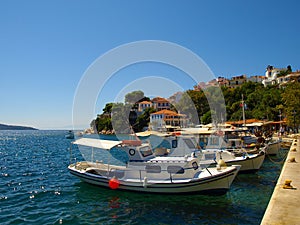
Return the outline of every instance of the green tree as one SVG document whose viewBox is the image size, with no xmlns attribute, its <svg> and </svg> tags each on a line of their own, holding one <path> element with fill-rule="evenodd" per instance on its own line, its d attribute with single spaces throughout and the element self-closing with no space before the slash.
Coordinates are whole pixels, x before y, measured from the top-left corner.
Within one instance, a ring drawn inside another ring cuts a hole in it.
<svg viewBox="0 0 300 225">
<path fill-rule="evenodd" d="M 186 114 L 190 120 L 193 124 L 199 124 L 199 119 L 205 110 L 203 108 L 205 103 L 202 98 L 201 96 L 201 92 L 197 91 L 189 90 L 185 92 L 184 92 L 178 102 L 174 104 L 174 109 L 175 107 L 176 111 L 182 114 Z"/>
<path fill-rule="evenodd" d="M 110 114 L 112 111 L 113 103 L 107 103 L 104 108 L 103 111 L 103 113 Z"/>
<path fill-rule="evenodd" d="M 156 112 L 156 110 L 154 108 L 150 107 L 151 108 L 146 108 L 144 112 L 139 116 L 138 117 L 135 124 L 134 125 L 134 129 L 136 132 L 141 131 L 146 127 L 148 127 L 150 120 L 150 114 Z"/>
<path fill-rule="evenodd" d="M 114 129 L 112 127 L 111 120 L 110 116 L 104 115 L 106 114 L 100 114 L 102 115 L 98 115 L 95 121 L 95 126 L 98 132 L 101 132 L 103 130 L 108 131 L 106 130 L 110 130 Z"/>
<path fill-rule="evenodd" d="M 295 127 L 298 128 L 300 123 L 300 97 L 299 99 L 300 93 L 300 83 L 296 82 L 294 82 L 287 85 L 282 94 L 283 105 L 285 109 L 285 113 L 287 120 L 287 125 L 291 127 Z"/>
<path fill-rule="evenodd" d="M 212 122 L 211 113 L 211 111 L 210 110 L 206 112 L 202 117 L 202 119 L 201 119 L 203 124 L 208 124 Z"/>
<path fill-rule="evenodd" d="M 214 123 L 215 122 L 220 123 L 226 121 L 226 116 L 227 118 L 226 111 L 226 105 L 223 93 L 221 88 L 213 86 L 211 87 L 209 87 L 203 91 L 207 99 L 210 109 L 211 113 L 211 117 Z"/>
<path fill-rule="evenodd" d="M 132 105 L 128 104 L 118 103 L 114 103 L 113 107 L 112 108 L 111 118 L 112 126 L 116 134 L 129 133 L 130 133 L 131 127 L 129 120 L 129 117 Z"/>
<path fill-rule="evenodd" d="M 279 120 L 286 116 L 289 127 L 295 126 L 299 127 L 300 121 L 300 92 L 299 82 L 291 82 L 285 89 L 281 89 L 274 85 L 265 87 L 261 84 L 250 82 L 246 82 L 237 88 L 221 87 L 222 93 L 219 88 L 210 87 L 202 91 L 189 90 L 183 93 L 181 99 L 171 107 L 176 111 L 185 114 L 189 117 L 194 124 L 198 124 L 201 117 L 201 122 L 205 124 L 212 122 L 212 117 L 216 122 L 215 117 L 222 118 L 223 116 L 223 121 L 230 120 L 242 120 L 242 109 L 241 104 L 243 95 L 244 102 L 247 106 L 245 109 L 246 119 L 254 118 L 257 119 Z M 93 123 L 97 126 L 98 131 L 116 128 L 118 133 L 129 132 L 131 122 L 135 131 L 140 131 L 149 124 L 150 115 L 155 110 L 151 108 L 147 109 L 143 114 L 133 118 L 133 110 L 138 101 L 149 100 L 142 91 L 136 91 L 127 94 L 125 98 L 126 104 L 120 103 L 108 103 L 103 110 L 103 114 L 99 115 Z M 223 95 L 225 100 L 227 117 L 219 114 L 223 109 Z"/>
<path fill-rule="evenodd" d="M 140 90 L 136 91 L 134 91 L 125 95 L 125 103 L 128 104 L 134 104 L 138 102 L 145 97 L 144 94 L 144 92 Z"/>
</svg>

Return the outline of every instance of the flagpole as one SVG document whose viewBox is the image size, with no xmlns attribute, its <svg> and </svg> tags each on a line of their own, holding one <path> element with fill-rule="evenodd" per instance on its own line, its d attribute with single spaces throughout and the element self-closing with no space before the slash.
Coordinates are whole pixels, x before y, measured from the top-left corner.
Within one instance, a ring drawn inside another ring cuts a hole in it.
<svg viewBox="0 0 300 225">
<path fill-rule="evenodd" d="M 243 115 L 243 119 L 244 127 L 246 125 L 245 118 L 245 109 L 244 104 L 243 93 L 242 95 L 242 109 Z"/>
</svg>

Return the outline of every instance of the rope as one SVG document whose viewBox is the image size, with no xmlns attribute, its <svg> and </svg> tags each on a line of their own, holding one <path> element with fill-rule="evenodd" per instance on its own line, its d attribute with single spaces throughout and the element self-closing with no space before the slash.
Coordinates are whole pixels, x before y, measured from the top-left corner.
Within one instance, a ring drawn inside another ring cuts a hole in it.
<svg viewBox="0 0 300 225">
<path fill-rule="evenodd" d="M 270 155 L 267 155 L 270 161 L 276 164 L 283 164 L 286 159 L 289 152 L 290 151 L 286 151 L 281 159 L 280 157 L 279 160 L 280 161 L 277 161 L 273 159 L 272 158 Z M 284 152 L 285 151 L 281 148 L 280 148 L 277 155 L 281 155 L 280 152 Z"/>
</svg>

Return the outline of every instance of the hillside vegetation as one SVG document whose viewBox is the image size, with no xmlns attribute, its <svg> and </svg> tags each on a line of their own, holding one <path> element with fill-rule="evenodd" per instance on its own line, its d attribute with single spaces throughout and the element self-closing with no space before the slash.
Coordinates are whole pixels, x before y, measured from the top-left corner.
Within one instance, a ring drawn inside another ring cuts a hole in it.
<svg viewBox="0 0 300 225">
<path fill-rule="evenodd" d="M 290 83 L 283 88 L 279 88 L 276 86 L 271 86 L 265 87 L 261 84 L 252 82 L 247 82 L 236 88 L 221 87 L 222 93 L 225 99 L 226 115 L 222 115 L 223 121 L 218 122 L 242 120 L 242 107 L 244 106 L 246 118 L 252 118 L 261 120 L 278 121 L 286 118 L 287 126 L 292 127 L 298 127 L 300 123 L 300 84 L 297 82 Z M 149 124 L 149 117 L 151 113 L 155 112 L 155 109 L 150 108 L 140 115 L 136 115 L 133 110 L 137 108 L 137 103 L 139 99 L 149 99 L 140 91 L 136 91 L 128 94 L 125 98 L 125 103 L 108 103 L 103 110 L 103 113 L 98 115 L 96 119 L 91 122 L 91 126 L 95 127 L 99 131 L 116 129 L 128 132 L 129 125 L 131 125 L 135 131 L 140 131 Z M 210 123 L 212 115 L 219 112 L 214 112 L 214 109 L 210 109 L 206 95 L 210 95 L 210 100 L 216 102 L 220 101 L 220 94 L 215 92 L 220 89 L 214 87 L 210 87 L 204 92 L 202 91 L 188 90 L 184 92 L 182 97 L 178 102 L 173 104 L 173 111 L 180 107 L 180 114 L 189 110 L 186 102 L 188 97 L 192 100 L 197 111 L 197 118 L 193 118 L 194 115 L 190 116 L 191 121 L 198 121 L 204 124 Z M 242 106 L 242 97 L 245 104 Z"/>
</svg>

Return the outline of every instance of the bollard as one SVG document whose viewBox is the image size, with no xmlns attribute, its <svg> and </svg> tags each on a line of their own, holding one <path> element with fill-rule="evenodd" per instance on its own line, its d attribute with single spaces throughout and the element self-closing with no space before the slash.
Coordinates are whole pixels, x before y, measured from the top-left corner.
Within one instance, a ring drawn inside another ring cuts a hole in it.
<svg viewBox="0 0 300 225">
<path fill-rule="evenodd" d="M 296 152 L 296 150 L 297 152 L 296 147 L 292 148 L 291 149 L 292 152 Z"/>
<path fill-rule="evenodd" d="M 286 181 L 285 179 L 285 182 L 283 186 L 283 189 L 293 189 L 293 186 L 291 184 L 292 180 L 287 179 Z"/>
<path fill-rule="evenodd" d="M 296 162 L 295 157 L 291 157 L 289 160 L 289 162 L 294 163 Z"/>
</svg>

